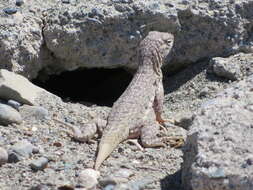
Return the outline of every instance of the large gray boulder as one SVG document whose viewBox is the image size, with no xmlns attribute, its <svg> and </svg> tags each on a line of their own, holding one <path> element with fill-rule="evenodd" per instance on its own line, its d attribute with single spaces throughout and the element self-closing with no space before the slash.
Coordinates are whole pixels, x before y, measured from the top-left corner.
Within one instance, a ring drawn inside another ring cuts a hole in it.
<svg viewBox="0 0 253 190">
<path fill-rule="evenodd" d="M 182 175 L 183 185 L 186 190 L 233 190 L 253 190 L 253 150 L 252 146 L 253 142 L 253 75 L 252 75 L 246 79 L 234 84 L 223 92 L 218 94 L 216 98 L 203 104 L 199 111 L 194 115 L 192 124 L 189 131 L 186 144 L 184 151 L 184 161 L 182 169 Z"/>
<path fill-rule="evenodd" d="M 239 51 L 251 51 L 252 41 L 252 17 L 253 0 L 242 0 L 238 1 L 224 0 L 211 0 L 207 1 L 193 0 L 183 0 L 168 1 L 162 0 L 150 1 L 136 0 L 122 1 L 108 0 L 72 1 L 67 1 L 33 0 L 17 6 L 13 1 L 3 1 L 0 6 L 0 68 L 5 68 L 22 74 L 29 78 L 35 78 L 40 70 L 44 70 L 45 74 L 56 73 L 66 70 L 71 70 L 82 67 L 102 67 L 106 68 L 121 67 L 136 68 L 136 47 L 149 31 L 154 30 L 172 32 L 175 36 L 175 43 L 170 61 L 166 61 L 168 70 L 174 70 L 193 62 L 206 58 L 231 55 Z"/>
<path fill-rule="evenodd" d="M 27 78 L 4 69 L 0 69 L 0 98 L 2 99 L 11 100 L 9 99 L 15 100 L 20 103 L 32 105 L 37 104 L 36 101 L 43 93 L 50 94 L 50 93 L 43 89 L 31 83 Z"/>
<path fill-rule="evenodd" d="M 253 54 L 251 53 L 246 53 L 248 54 L 242 53 L 238 53 L 240 54 L 233 55 L 227 58 L 217 57 L 211 59 L 210 63 L 210 67 L 211 71 L 218 76 L 223 77 L 230 80 L 238 80 L 243 79 L 243 78 L 252 74 L 253 74 Z"/>
</svg>

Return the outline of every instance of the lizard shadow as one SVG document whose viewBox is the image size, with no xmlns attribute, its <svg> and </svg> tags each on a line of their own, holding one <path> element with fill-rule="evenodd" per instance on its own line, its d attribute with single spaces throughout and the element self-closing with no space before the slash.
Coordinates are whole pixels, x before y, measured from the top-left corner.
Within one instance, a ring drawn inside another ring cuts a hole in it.
<svg viewBox="0 0 253 190">
<path fill-rule="evenodd" d="M 181 173 L 182 173 L 181 169 L 172 174 L 167 176 L 164 178 L 160 180 L 160 182 L 161 190 L 183 190 L 182 186 L 181 185 Z"/>
<path fill-rule="evenodd" d="M 211 71 L 210 70 L 209 60 L 207 58 L 206 60 L 202 60 L 195 63 L 191 64 L 180 70 L 169 75 L 168 73 L 164 72 L 163 82 L 164 88 L 164 93 L 167 94 L 171 93 L 171 92 L 175 91 L 181 87 L 179 86 L 181 86 L 186 83 L 192 79 L 197 75 L 204 71 L 205 72 L 205 76 L 207 80 L 221 82 L 226 82 L 227 80 L 223 78 L 217 76 L 207 71 Z"/>
</svg>

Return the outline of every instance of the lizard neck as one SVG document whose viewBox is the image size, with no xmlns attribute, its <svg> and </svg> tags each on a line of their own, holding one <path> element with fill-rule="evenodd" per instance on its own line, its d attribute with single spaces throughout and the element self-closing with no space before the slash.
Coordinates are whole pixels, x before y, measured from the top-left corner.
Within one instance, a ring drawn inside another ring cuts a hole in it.
<svg viewBox="0 0 253 190">
<path fill-rule="evenodd" d="M 150 76 L 155 76 L 157 78 L 161 78 L 161 80 L 163 76 L 162 73 L 161 67 L 160 60 L 155 60 L 151 58 L 147 58 L 140 61 L 138 69 L 136 75 L 140 74 L 143 75 L 147 75 L 147 77 Z"/>
</svg>

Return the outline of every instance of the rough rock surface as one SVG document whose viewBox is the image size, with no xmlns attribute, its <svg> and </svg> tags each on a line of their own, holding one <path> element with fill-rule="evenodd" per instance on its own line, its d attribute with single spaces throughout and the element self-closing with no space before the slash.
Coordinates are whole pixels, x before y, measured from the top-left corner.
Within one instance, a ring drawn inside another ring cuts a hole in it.
<svg viewBox="0 0 253 190">
<path fill-rule="evenodd" d="M 203 190 L 218 190 L 225 189 L 248 190 L 253 190 L 253 148 L 252 150 L 253 137 L 253 75 L 252 75 L 246 79 L 234 84 L 223 92 L 219 93 L 215 98 L 204 103 L 199 110 L 194 116 L 192 125 L 190 128 L 187 138 L 187 143 L 184 150 L 184 155 L 183 174 L 182 176 L 184 189 Z"/>
<path fill-rule="evenodd" d="M 218 76 L 226 78 L 230 80 L 237 80 L 244 79 L 242 78 L 250 75 L 253 74 L 253 54 L 249 53 L 249 54 L 240 53 L 235 55 L 234 55 L 227 58 L 217 57 L 211 59 L 210 63 L 211 71 L 212 71 Z"/>
<path fill-rule="evenodd" d="M 188 64 L 206 58 L 229 55 L 239 51 L 251 51 L 252 41 L 252 14 L 253 0 L 247 0 L 234 1 L 228 0 L 196 0 L 192 1 L 186 0 L 164 1 L 166 0 L 146 1 L 139 0 L 129 1 L 91 0 L 83 2 L 74 0 L 67 3 L 63 1 L 37 0 L 27 1 L 20 6 L 11 1 L 3 1 L 0 6 L 0 30 L 0 68 L 5 68 L 20 73 L 30 78 L 36 77 L 42 68 L 46 74 L 67 70 L 72 70 L 81 67 L 103 67 L 107 68 L 123 66 L 132 68 L 136 66 L 136 48 L 141 39 L 151 30 L 172 32 L 175 36 L 175 44 L 173 56 L 166 69 L 173 70 Z M 5 11 L 16 9 L 10 14 Z"/>
</svg>

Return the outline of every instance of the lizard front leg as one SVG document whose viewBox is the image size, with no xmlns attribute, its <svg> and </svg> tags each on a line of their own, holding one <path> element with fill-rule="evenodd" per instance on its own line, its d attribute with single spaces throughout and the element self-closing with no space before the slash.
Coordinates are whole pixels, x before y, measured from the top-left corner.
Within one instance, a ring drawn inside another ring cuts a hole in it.
<svg viewBox="0 0 253 190">
<path fill-rule="evenodd" d="M 146 122 L 141 129 L 141 135 L 140 135 L 142 146 L 146 148 L 157 147 L 165 147 L 167 146 L 163 143 L 163 139 L 160 137 L 158 137 L 158 135 L 160 132 L 160 128 L 159 123 L 155 120 L 155 116 L 154 119 Z"/>
<path fill-rule="evenodd" d="M 156 85 L 157 87 L 155 93 L 155 97 L 154 101 L 153 106 L 156 116 L 156 120 L 162 125 L 164 125 L 165 122 L 169 122 L 173 124 L 175 124 L 175 120 L 171 119 L 163 119 L 162 116 L 163 109 L 164 95 L 164 90 L 163 86 L 162 81 L 163 80 L 159 79 L 156 81 Z"/>
<path fill-rule="evenodd" d="M 141 130 L 141 137 L 140 135 L 142 146 L 145 148 L 162 147 L 166 147 L 167 145 L 165 144 L 169 144 L 172 147 L 177 148 L 181 147 L 184 143 L 184 140 L 182 136 L 164 136 L 160 137 L 158 136 L 160 133 L 160 129 L 159 131 L 160 126 L 158 122 L 154 121 L 155 122 L 151 122 L 144 125 Z"/>
</svg>

